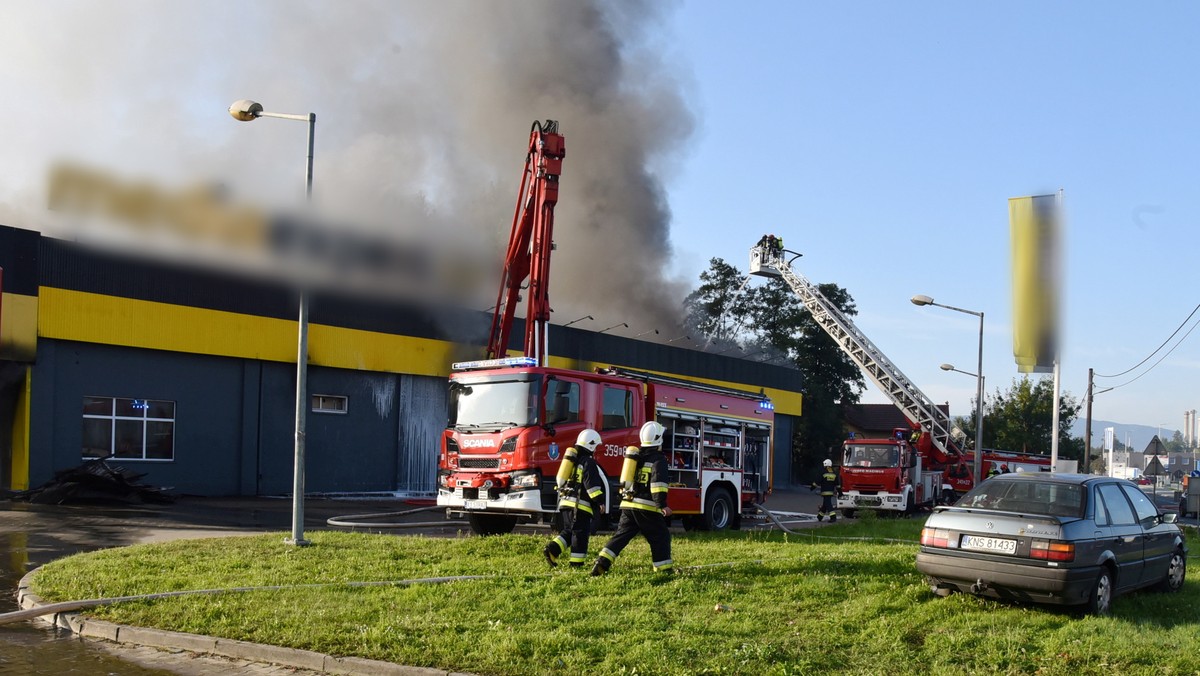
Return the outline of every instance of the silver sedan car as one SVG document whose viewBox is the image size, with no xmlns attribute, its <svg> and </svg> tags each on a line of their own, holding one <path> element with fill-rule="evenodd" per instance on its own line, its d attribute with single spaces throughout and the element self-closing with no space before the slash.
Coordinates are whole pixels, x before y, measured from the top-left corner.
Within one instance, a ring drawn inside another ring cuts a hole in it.
<svg viewBox="0 0 1200 676">
<path fill-rule="evenodd" d="M 992 477 L 969 491 L 954 507 L 937 507 L 924 526 L 916 566 L 938 596 L 960 591 L 994 598 L 1066 605 L 1083 605 L 1090 614 L 1107 614 L 1115 595 L 1150 586 L 1166 592 L 1178 591 L 1184 583 L 1187 548 L 1174 513 L 1162 513 L 1131 481 L 1091 475 L 1020 473 Z"/>
</svg>

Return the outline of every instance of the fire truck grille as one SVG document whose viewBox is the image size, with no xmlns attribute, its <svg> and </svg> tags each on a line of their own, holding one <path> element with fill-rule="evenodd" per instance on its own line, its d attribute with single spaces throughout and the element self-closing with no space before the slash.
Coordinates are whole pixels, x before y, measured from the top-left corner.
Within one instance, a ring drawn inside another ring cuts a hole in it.
<svg viewBox="0 0 1200 676">
<path fill-rule="evenodd" d="M 459 467 L 466 469 L 499 469 L 499 458 L 460 458 Z"/>
</svg>

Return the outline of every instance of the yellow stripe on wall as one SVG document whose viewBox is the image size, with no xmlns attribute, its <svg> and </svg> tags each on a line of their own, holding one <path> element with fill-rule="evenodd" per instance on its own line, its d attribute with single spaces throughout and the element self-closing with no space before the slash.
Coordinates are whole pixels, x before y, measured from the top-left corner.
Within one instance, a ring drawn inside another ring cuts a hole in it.
<svg viewBox="0 0 1200 676">
<path fill-rule="evenodd" d="M 52 288 L 42 286 L 38 333 L 42 337 L 200 354 L 295 363 L 297 348 L 297 322 L 287 320 Z M 320 366 L 447 377 L 454 344 L 448 342 L 315 324 L 309 324 L 309 364 Z"/>
</svg>

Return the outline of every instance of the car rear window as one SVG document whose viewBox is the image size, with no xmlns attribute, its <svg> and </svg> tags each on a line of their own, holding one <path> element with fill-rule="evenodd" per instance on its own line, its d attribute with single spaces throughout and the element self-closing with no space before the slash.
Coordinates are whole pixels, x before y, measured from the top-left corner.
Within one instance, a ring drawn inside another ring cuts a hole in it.
<svg viewBox="0 0 1200 676">
<path fill-rule="evenodd" d="M 986 481 L 973 489 L 959 501 L 958 506 L 983 508 L 1046 516 L 1077 517 L 1081 516 L 1083 504 L 1081 486 L 1054 482 L 1028 481 L 1008 481 L 993 478 Z"/>
</svg>

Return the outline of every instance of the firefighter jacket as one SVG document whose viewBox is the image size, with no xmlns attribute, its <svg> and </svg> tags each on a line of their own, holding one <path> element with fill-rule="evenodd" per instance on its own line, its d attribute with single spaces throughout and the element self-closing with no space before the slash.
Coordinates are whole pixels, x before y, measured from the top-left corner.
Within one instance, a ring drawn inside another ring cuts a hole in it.
<svg viewBox="0 0 1200 676">
<path fill-rule="evenodd" d="M 633 452 L 626 450 L 626 460 L 633 459 L 637 462 L 633 490 L 624 494 L 620 505 L 621 509 L 635 509 L 661 513 L 662 509 L 667 506 L 667 498 L 669 489 L 668 462 L 659 447 L 642 447 Z"/>
<path fill-rule="evenodd" d="M 571 462 L 574 466 L 565 484 L 557 488 L 560 495 L 559 510 L 577 509 L 591 515 L 595 513 L 597 507 L 602 504 L 604 480 L 591 451 L 579 446 L 572 446 L 565 452 L 564 463 Z"/>
<path fill-rule="evenodd" d="M 820 494 L 823 496 L 831 496 L 840 492 L 840 478 L 837 472 L 834 468 L 829 468 L 823 474 L 819 482 Z M 815 488 L 818 484 L 814 484 Z"/>
</svg>

